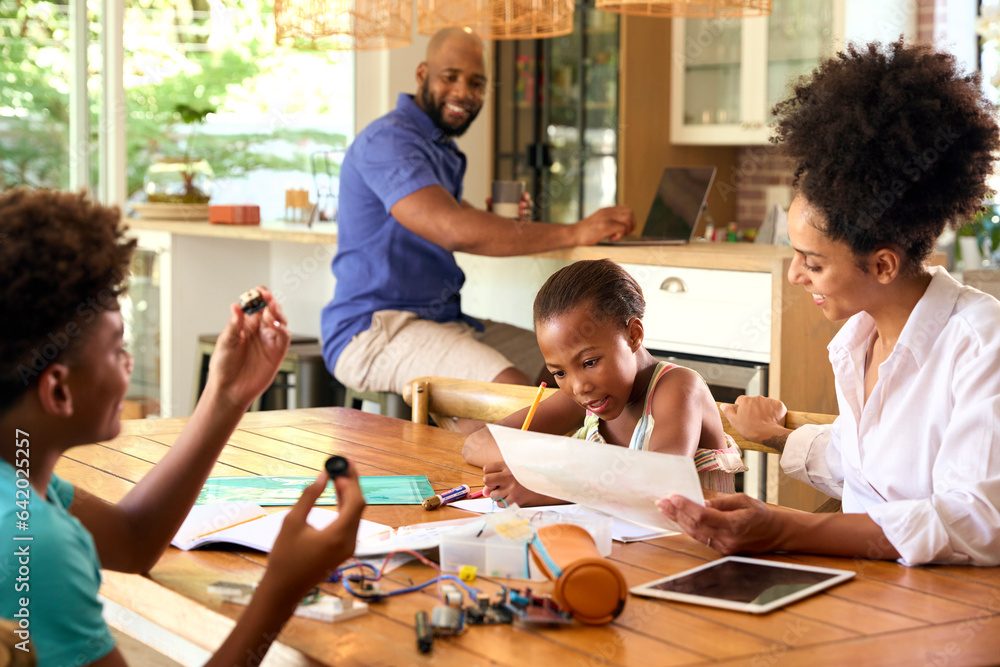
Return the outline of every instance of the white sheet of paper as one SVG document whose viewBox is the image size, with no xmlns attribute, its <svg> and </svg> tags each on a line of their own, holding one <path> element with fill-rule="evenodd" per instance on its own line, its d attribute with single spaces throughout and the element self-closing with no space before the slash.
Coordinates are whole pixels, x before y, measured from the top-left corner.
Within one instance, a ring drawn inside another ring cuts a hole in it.
<svg viewBox="0 0 1000 667">
<path fill-rule="evenodd" d="M 531 491 L 577 503 L 654 530 L 680 531 L 680 527 L 661 513 L 655 503 L 659 499 L 678 494 L 704 506 L 704 499 L 693 458 L 654 452 L 639 451 L 566 437 L 525 431 L 496 425 L 488 425 L 506 463 L 516 480 Z"/>
<path fill-rule="evenodd" d="M 657 529 L 652 531 L 649 527 L 630 522 L 616 517 L 612 517 L 613 521 L 611 535 L 613 540 L 625 543 L 650 539 L 678 534 L 676 531 Z M 478 499 L 455 501 L 448 505 L 453 507 L 482 514 L 502 510 L 503 508 L 500 504 L 496 504 L 489 498 L 476 498 Z M 558 505 L 540 506 L 528 508 L 541 511 L 550 510 L 563 513 L 586 514 L 590 513 L 599 514 L 594 510 L 588 509 L 576 504 Z"/>
<path fill-rule="evenodd" d="M 252 503 L 230 503 L 239 506 L 227 511 L 222 509 L 223 503 L 194 506 L 181 529 L 206 526 L 204 525 L 213 508 L 217 516 L 226 516 L 236 525 L 187 541 L 180 540 L 183 536 L 180 531 L 171 544 L 185 550 L 211 543 L 231 543 L 269 553 L 279 533 L 285 517 L 291 510 L 287 510 L 268 515 L 258 506 Z M 313 507 L 307 517 L 307 523 L 318 530 L 324 528 L 334 521 L 339 514 L 335 511 Z M 388 530 L 388 526 L 361 519 L 358 532 L 359 541 Z M 260 517 L 240 522 L 241 515 L 234 514 L 237 510 L 252 515 L 255 507 Z"/>
</svg>

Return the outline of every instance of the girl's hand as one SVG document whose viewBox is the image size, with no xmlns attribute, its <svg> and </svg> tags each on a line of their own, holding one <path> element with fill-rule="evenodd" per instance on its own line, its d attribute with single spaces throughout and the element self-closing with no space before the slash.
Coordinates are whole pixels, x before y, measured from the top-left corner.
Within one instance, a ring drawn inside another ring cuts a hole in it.
<svg viewBox="0 0 1000 667">
<path fill-rule="evenodd" d="M 784 427 L 787 408 L 780 400 L 763 396 L 757 396 L 751 397 L 741 396 L 736 399 L 735 404 L 722 404 L 721 410 L 732 426 L 745 438 L 754 442 L 764 443 L 767 439 L 782 435 L 786 435 L 792 431 Z"/>
<path fill-rule="evenodd" d="M 483 467 L 484 475 L 483 479 L 485 487 L 484 493 L 494 500 L 504 500 L 508 505 L 515 503 L 521 506 L 539 504 L 544 497 L 528 490 L 518 483 L 503 460 L 489 462 Z"/>
<path fill-rule="evenodd" d="M 657 505 L 663 514 L 678 524 L 689 536 L 725 555 L 741 553 L 762 553 L 774 551 L 781 547 L 782 533 L 780 513 L 762 502 L 743 494 L 720 494 L 708 501 L 704 507 L 680 495 L 676 495 L 658 500 Z"/>
<path fill-rule="evenodd" d="M 326 472 L 320 473 L 315 482 L 306 489 L 286 518 L 268 560 L 268 567 L 260 586 L 267 584 L 273 594 L 297 601 L 314 586 L 325 578 L 355 552 L 358 527 L 365 504 L 355 467 L 351 463 L 347 475 L 335 478 L 338 518 L 324 529 L 318 530 L 309 525 L 306 520 L 310 510 L 325 488 L 329 478 Z"/>
<path fill-rule="evenodd" d="M 218 338 L 211 360 L 208 383 L 218 391 L 224 393 L 235 404 L 246 408 L 272 383 L 288 349 L 290 336 L 282 310 L 270 291 L 259 285 L 258 290 L 267 304 L 265 308 L 251 315 L 246 315 L 238 304 L 231 304 L 231 317 L 225 329 Z"/>
</svg>

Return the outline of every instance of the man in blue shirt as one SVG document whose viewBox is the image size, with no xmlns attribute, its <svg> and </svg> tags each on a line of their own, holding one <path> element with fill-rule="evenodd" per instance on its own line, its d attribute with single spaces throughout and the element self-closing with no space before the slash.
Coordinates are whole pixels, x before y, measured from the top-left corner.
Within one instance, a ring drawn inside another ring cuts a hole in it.
<svg viewBox="0 0 1000 667">
<path fill-rule="evenodd" d="M 399 94 L 396 109 L 364 128 L 347 152 L 340 175 L 338 250 L 331 267 L 337 280 L 334 298 L 322 311 L 325 363 L 337 379 L 353 389 L 402 392 L 407 381 L 422 374 L 521 384 L 531 384 L 544 365 L 532 332 L 499 323 L 477 321 L 461 312 L 460 291 L 465 279 L 453 256 L 454 251 L 493 256 L 517 256 L 627 236 L 634 226 L 634 214 L 625 206 L 606 208 L 573 225 L 557 225 L 504 218 L 473 207 L 461 198 L 466 159 L 453 140 L 467 129 L 481 109 L 487 81 L 481 40 L 459 29 L 446 29 L 436 34 L 429 43 L 425 61 L 417 67 L 418 94 Z"/>
</svg>

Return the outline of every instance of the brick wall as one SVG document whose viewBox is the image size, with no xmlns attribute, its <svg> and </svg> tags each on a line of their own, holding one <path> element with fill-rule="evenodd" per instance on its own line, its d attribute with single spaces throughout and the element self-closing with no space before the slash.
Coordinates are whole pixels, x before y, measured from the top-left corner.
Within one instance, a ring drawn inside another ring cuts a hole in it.
<svg viewBox="0 0 1000 667">
<path fill-rule="evenodd" d="M 777 149 L 773 146 L 740 147 L 737 156 L 737 164 L 733 169 L 733 182 L 736 186 L 737 222 L 740 228 L 757 228 L 766 214 L 765 199 L 767 186 L 792 184 L 794 167 L 791 162 L 777 154 Z M 918 22 L 917 37 L 920 42 L 943 42 L 947 39 L 945 17 L 948 0 L 917 0 Z M 727 221 L 716 221 L 716 226 L 724 228 Z M 955 2 L 968 0 L 949 0 Z"/>
</svg>

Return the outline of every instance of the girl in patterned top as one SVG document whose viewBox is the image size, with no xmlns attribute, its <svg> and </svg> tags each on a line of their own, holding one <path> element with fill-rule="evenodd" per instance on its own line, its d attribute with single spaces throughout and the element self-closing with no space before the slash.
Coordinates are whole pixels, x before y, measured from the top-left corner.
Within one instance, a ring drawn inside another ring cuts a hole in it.
<svg viewBox="0 0 1000 667">
<path fill-rule="evenodd" d="M 704 487 L 731 493 L 734 489 L 733 474 L 745 470 L 735 443 L 724 432 L 717 406 L 704 380 L 692 370 L 657 360 L 643 347 L 645 302 L 639 284 L 615 262 L 604 259 L 577 262 L 553 274 L 539 291 L 534 304 L 534 320 L 537 339 L 547 366 L 562 391 L 541 402 L 531 423 L 531 430 L 557 434 L 574 432 L 574 437 L 618 446 L 694 457 Z M 489 432 L 484 429 L 468 438 L 462 452 L 468 462 L 484 467 L 484 481 L 492 497 L 523 505 L 550 501 L 519 486 L 507 469 Z M 505 418 L 500 424 L 518 427 L 523 421 L 526 409 Z"/>
</svg>

